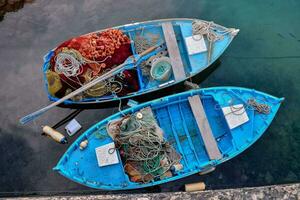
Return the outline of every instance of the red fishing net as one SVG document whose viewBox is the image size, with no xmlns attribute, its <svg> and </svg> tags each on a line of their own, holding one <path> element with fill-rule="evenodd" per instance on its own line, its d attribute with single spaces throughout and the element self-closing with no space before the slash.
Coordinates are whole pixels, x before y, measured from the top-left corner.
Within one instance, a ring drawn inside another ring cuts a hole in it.
<svg viewBox="0 0 300 200">
<path fill-rule="evenodd" d="M 56 93 L 56 96 L 64 96 L 67 89 L 69 88 L 73 90 L 78 88 L 87 81 L 87 73 L 91 71 L 90 79 L 91 78 L 98 76 L 118 65 L 123 63 L 128 57 L 132 55 L 130 40 L 127 35 L 120 30 L 110 29 L 99 33 L 93 33 L 77 37 L 64 42 L 56 48 L 54 55 L 51 59 L 50 64 L 51 65 L 50 70 L 55 71 L 55 59 L 58 54 L 66 49 L 70 50 L 75 50 L 78 54 L 84 58 L 85 64 L 81 64 L 82 70 L 75 76 L 67 76 L 62 73 L 59 73 L 60 78 L 63 86 L 61 90 Z M 138 79 L 135 70 L 129 70 L 124 72 L 122 78 L 119 77 L 114 77 L 123 84 L 122 91 L 120 91 L 119 95 L 124 95 L 129 92 L 137 91 L 139 88 L 138 83 Z"/>
</svg>

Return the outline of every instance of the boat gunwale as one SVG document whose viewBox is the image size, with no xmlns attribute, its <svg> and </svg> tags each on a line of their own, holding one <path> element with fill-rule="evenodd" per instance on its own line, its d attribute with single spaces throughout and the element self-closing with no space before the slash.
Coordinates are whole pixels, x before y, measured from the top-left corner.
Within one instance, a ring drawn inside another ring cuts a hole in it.
<svg viewBox="0 0 300 200">
<path fill-rule="evenodd" d="M 121 115 L 121 112 L 116 113 L 98 122 L 85 131 L 83 134 L 76 139 L 62 156 L 57 164 L 53 169 L 57 171 L 65 177 L 83 185 L 91 187 L 91 188 L 107 190 L 118 190 L 135 189 L 147 187 L 157 185 L 176 180 L 198 173 L 205 169 L 207 165 L 215 166 L 233 158 L 241 153 L 247 149 L 255 143 L 263 134 L 270 125 L 277 113 L 282 102 L 283 102 L 284 98 L 279 98 L 269 94 L 252 89 L 237 87 L 224 86 L 222 87 L 213 87 L 201 89 L 191 90 L 177 94 L 175 94 L 150 101 L 125 109 L 122 113 L 125 114 L 129 113 L 134 112 L 142 108 L 156 104 L 173 97 L 178 97 L 186 95 L 200 95 L 200 93 L 205 95 L 206 92 L 217 90 L 224 90 L 228 91 L 235 90 L 239 90 L 245 92 L 250 92 L 270 98 L 275 101 L 276 99 L 276 109 L 272 116 L 268 117 L 268 124 L 262 127 L 256 135 L 252 138 L 250 142 L 226 156 L 225 155 L 219 160 L 214 160 L 207 163 L 204 163 L 203 167 L 189 171 L 182 174 L 154 182 L 143 184 L 136 183 L 129 181 L 131 184 L 125 187 L 120 184 L 119 187 L 114 187 L 102 184 L 100 187 L 87 183 L 85 183 L 72 176 L 70 176 L 65 172 L 67 171 L 60 168 L 66 157 L 70 154 L 72 149 L 79 145 L 80 141 L 91 136 L 94 130 L 98 130 L 101 125 L 110 121 Z"/>
<path fill-rule="evenodd" d="M 201 72 L 208 68 L 212 64 L 221 56 L 231 43 L 233 39 L 234 39 L 236 35 L 229 35 L 230 38 L 228 42 L 220 52 L 218 56 L 210 61 L 207 61 L 207 65 L 203 67 L 196 72 L 192 74 L 190 73 L 185 79 L 177 81 L 176 80 L 170 83 L 164 85 L 141 91 L 137 91 L 121 97 L 110 97 L 101 99 L 101 97 L 95 97 L 99 99 L 89 98 L 83 101 L 75 101 L 68 99 L 61 104 L 66 105 L 85 105 L 98 104 L 110 102 L 120 100 L 132 98 L 143 95 L 173 86 L 181 83 L 186 80 L 191 78 Z M 151 23 L 156 23 L 170 21 L 174 22 L 199 20 L 205 22 L 210 22 L 205 20 L 193 18 L 168 18 L 162 19 L 151 20 L 140 22 L 131 23 L 123 25 L 118 25 L 113 27 L 101 29 L 97 31 L 91 32 L 81 35 L 75 37 L 85 36 L 94 33 L 100 33 L 107 30 L 112 29 L 119 29 L 123 27 L 128 27 L 136 25 L 136 26 Z M 50 94 L 47 87 L 46 72 L 45 68 L 47 63 L 49 63 L 50 59 L 46 60 L 46 58 L 57 49 L 57 46 L 47 53 L 44 57 L 43 71 L 44 77 L 44 84 L 46 89 L 47 95 L 49 100 L 54 102 L 59 100 L 60 98 L 55 97 Z M 222 28 L 227 28 L 221 25 L 217 24 L 216 25 Z M 231 34 L 228 33 L 224 35 Z"/>
</svg>

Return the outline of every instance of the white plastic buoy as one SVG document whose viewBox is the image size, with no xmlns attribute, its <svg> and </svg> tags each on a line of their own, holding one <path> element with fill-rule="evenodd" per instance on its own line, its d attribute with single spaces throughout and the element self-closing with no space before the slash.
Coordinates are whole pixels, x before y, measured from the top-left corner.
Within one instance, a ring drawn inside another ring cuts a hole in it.
<svg viewBox="0 0 300 200">
<path fill-rule="evenodd" d="M 45 125 L 47 126 L 43 126 L 43 128 L 42 128 L 45 135 L 46 135 L 51 138 L 55 141 L 62 144 L 66 144 L 67 142 L 67 140 L 65 136 L 59 132 L 49 126 Z"/>
<path fill-rule="evenodd" d="M 174 164 L 171 168 L 171 171 L 174 172 L 172 173 L 177 172 L 183 169 L 183 165 L 179 163 L 178 164 Z"/>
<path fill-rule="evenodd" d="M 88 144 L 88 140 L 85 140 L 81 142 L 79 147 L 80 149 L 81 150 L 82 150 L 86 148 Z"/>
<path fill-rule="evenodd" d="M 201 191 L 205 190 L 206 185 L 205 184 L 204 182 L 196 182 L 198 183 L 186 184 L 185 187 L 185 191 L 188 192 Z"/>
<path fill-rule="evenodd" d="M 143 114 L 140 112 L 139 111 L 136 115 L 136 117 L 139 121 L 140 120 L 143 118 Z"/>
</svg>

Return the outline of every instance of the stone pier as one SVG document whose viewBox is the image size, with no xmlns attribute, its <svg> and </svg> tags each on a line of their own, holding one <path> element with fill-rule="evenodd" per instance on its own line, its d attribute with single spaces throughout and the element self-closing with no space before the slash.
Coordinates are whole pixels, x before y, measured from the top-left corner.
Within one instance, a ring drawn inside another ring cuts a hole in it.
<svg viewBox="0 0 300 200">
<path fill-rule="evenodd" d="M 300 200 L 300 182 L 299 184 L 277 185 L 260 187 L 242 188 L 234 189 L 214 190 L 210 190 L 198 192 L 186 192 L 164 193 L 158 193 L 136 194 L 125 194 L 103 195 L 82 195 L 74 196 L 70 195 L 62 196 L 54 196 L 32 197 L 28 197 L 16 198 L 19 200 L 62 200 L 60 199 L 67 200 L 110 200 L 114 199 L 123 200 L 181 200 L 181 199 L 185 200 L 200 199 L 214 200 L 223 199 L 221 200 L 233 199 L 237 200 L 242 199 L 247 199 L 258 200 L 262 199 L 283 200 L 287 199 L 290 200 Z"/>
</svg>

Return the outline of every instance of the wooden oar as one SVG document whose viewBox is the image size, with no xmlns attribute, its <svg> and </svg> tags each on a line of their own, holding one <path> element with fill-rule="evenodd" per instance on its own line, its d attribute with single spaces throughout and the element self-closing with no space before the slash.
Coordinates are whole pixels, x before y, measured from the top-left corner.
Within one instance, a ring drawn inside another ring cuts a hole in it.
<svg viewBox="0 0 300 200">
<path fill-rule="evenodd" d="M 43 108 L 32 113 L 24 117 L 19 120 L 21 124 L 25 124 L 37 118 L 41 115 L 49 110 L 54 107 L 73 97 L 78 94 L 90 88 L 98 83 L 111 77 L 117 74 L 126 69 L 126 66 L 136 63 L 140 58 L 153 51 L 160 46 L 162 45 L 160 44 L 153 46 L 146 50 L 140 54 L 139 54 L 137 58 L 132 57 L 132 56 L 127 59 L 124 63 L 114 68 L 108 72 L 95 79 L 79 88 L 67 95 Z"/>
</svg>

